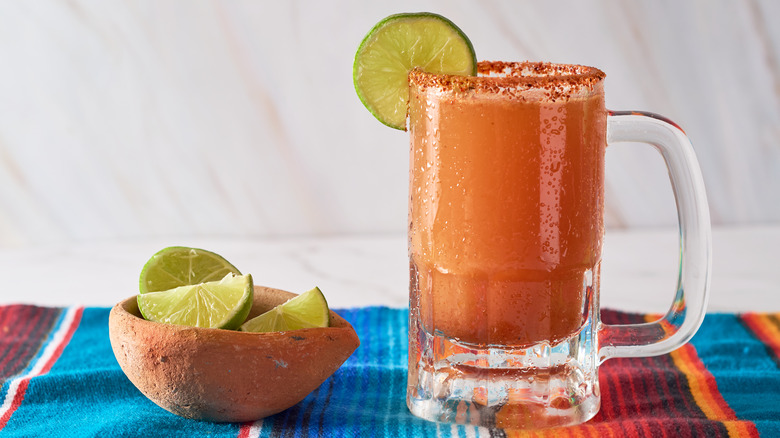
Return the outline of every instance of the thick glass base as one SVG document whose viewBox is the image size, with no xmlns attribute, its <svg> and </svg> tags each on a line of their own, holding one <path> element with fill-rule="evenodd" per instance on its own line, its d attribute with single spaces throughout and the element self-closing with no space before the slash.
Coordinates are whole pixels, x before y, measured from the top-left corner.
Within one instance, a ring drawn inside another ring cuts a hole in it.
<svg viewBox="0 0 780 438">
<path fill-rule="evenodd" d="M 600 396 L 594 351 L 594 321 L 589 311 L 582 329 L 565 340 L 551 344 L 546 342 L 520 348 L 469 345 L 439 334 L 427 333 L 413 309 L 410 318 L 410 356 L 407 399 L 408 408 L 416 416 L 433 421 L 503 428 L 540 428 L 578 424 L 587 421 L 599 411 Z"/>
</svg>

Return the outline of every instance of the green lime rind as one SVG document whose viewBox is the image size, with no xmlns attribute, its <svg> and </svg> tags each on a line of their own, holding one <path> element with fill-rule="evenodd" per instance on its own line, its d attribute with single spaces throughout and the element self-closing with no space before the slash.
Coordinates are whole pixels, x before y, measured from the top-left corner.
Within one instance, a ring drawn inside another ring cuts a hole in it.
<svg viewBox="0 0 780 438">
<path fill-rule="evenodd" d="M 416 67 L 431 73 L 463 75 L 477 75 L 477 61 L 473 45 L 463 31 L 447 18 L 437 14 L 422 12 L 396 14 L 385 18 L 372 28 L 359 45 L 353 65 L 353 81 L 358 97 L 367 109 L 383 124 L 396 129 L 405 130 L 409 96 L 408 73 Z"/>
<path fill-rule="evenodd" d="M 246 320 L 253 303 L 253 281 L 251 275 L 237 275 L 229 273 L 222 280 L 192 285 L 181 286 L 167 291 L 153 292 L 138 295 L 137 300 L 139 309 L 144 319 L 162 323 L 207 328 L 216 328 L 232 330 L 237 329 Z"/>
<path fill-rule="evenodd" d="M 299 295 L 248 321 L 241 325 L 240 330 L 250 332 L 280 332 L 307 328 L 328 327 L 330 316 L 327 301 L 319 288 L 317 287 Z"/>
<path fill-rule="evenodd" d="M 220 255 L 203 249 L 178 246 L 172 246 L 160 250 L 147 261 L 141 272 L 139 282 L 139 293 L 144 294 L 150 292 L 167 291 L 181 286 L 192 285 L 220 280 L 229 273 L 240 275 L 240 271 Z"/>
</svg>

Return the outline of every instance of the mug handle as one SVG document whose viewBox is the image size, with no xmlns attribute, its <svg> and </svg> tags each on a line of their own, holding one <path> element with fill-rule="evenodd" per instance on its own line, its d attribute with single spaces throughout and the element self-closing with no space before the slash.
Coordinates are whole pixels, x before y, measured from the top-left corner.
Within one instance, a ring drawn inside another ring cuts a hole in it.
<svg viewBox="0 0 780 438">
<path fill-rule="evenodd" d="M 609 111 L 607 122 L 607 143 L 626 142 L 643 142 L 654 146 L 662 155 L 667 166 L 677 206 L 680 240 L 680 258 L 677 290 L 673 304 L 663 318 L 654 322 L 639 324 L 611 325 L 598 323 L 599 363 L 611 358 L 655 356 L 667 353 L 681 346 L 691 339 L 703 321 L 706 311 L 711 273 L 711 232 L 709 212 L 702 175 L 692 145 L 682 129 L 673 122 L 663 117 L 652 113 L 633 111 Z"/>
</svg>

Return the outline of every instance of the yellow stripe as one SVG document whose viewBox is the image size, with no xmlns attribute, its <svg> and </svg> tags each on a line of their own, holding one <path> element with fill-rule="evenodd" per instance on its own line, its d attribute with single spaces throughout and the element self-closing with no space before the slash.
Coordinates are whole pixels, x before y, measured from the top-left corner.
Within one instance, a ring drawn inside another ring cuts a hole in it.
<svg viewBox="0 0 780 438">
<path fill-rule="evenodd" d="M 723 422 L 722 424 L 724 425 L 727 430 L 729 438 L 730 437 L 740 437 L 742 432 L 742 427 L 741 429 L 739 423 L 735 422 Z"/>
<path fill-rule="evenodd" d="M 726 420 L 733 419 L 733 415 L 724 410 L 716 398 L 721 394 L 713 394 L 712 389 L 708 384 L 705 376 L 700 369 L 695 368 L 692 363 L 698 359 L 689 354 L 694 347 L 682 347 L 670 354 L 675 364 L 687 378 L 692 396 L 703 412 L 709 419 L 718 420 Z M 725 400 L 721 403 L 725 404 Z"/>
<path fill-rule="evenodd" d="M 723 411 L 714 398 L 704 375 L 691 364 L 699 360 L 688 353 L 688 348 L 693 349 L 693 347 L 685 345 L 670 353 L 670 355 L 675 365 L 683 374 L 687 379 L 690 391 L 696 403 L 707 417 L 708 419 L 723 420 L 734 418 Z M 644 319 L 648 322 L 655 322 L 659 320 L 658 315 L 646 315 Z M 663 328 L 667 331 L 666 327 Z"/>
<path fill-rule="evenodd" d="M 751 317 L 756 320 L 757 325 L 759 325 L 758 329 L 762 331 L 762 334 L 767 336 L 771 339 L 763 339 L 761 340 L 767 343 L 771 343 L 774 348 L 780 347 L 780 331 L 771 320 L 769 315 L 764 315 L 752 314 Z"/>
<path fill-rule="evenodd" d="M 757 430 L 755 430 L 755 427 L 752 422 L 748 421 L 725 421 L 721 423 L 726 427 L 729 437 L 737 438 L 758 436 Z"/>
</svg>

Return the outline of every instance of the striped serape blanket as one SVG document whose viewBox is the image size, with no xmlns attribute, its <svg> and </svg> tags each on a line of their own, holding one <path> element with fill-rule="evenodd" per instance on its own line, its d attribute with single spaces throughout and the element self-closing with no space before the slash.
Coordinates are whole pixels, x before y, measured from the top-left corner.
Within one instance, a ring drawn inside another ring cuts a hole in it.
<svg viewBox="0 0 780 438">
<path fill-rule="evenodd" d="M 252 423 L 238 424 L 201 422 L 180 418 L 156 406 L 142 395 L 123 374 L 114 358 L 108 338 L 108 308 L 60 308 L 13 305 L 0 307 L 0 437 L 311 437 L 600 437 L 780 437 L 780 314 L 710 314 L 690 344 L 668 355 L 650 358 L 608 360 L 599 370 L 603 401 L 599 415 L 582 426 L 528 432 L 449 425 L 423 421 L 409 414 L 405 404 L 407 353 L 407 310 L 378 307 L 336 310 L 357 329 L 362 344 L 342 368 L 299 404 L 279 414 Z M 601 317 L 609 323 L 641 322 L 650 317 L 604 310 Z"/>
</svg>

